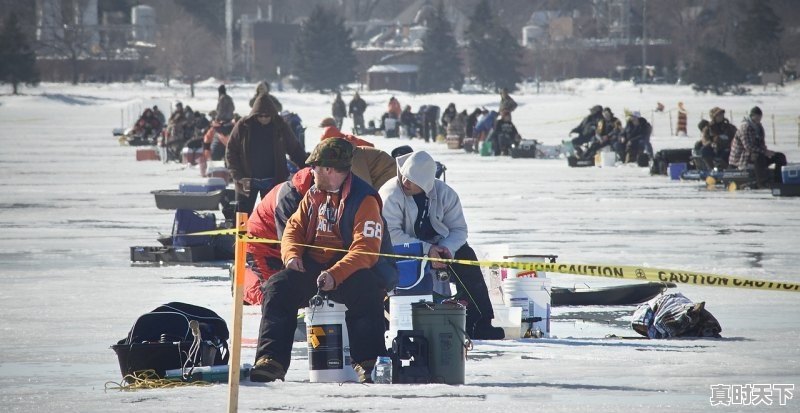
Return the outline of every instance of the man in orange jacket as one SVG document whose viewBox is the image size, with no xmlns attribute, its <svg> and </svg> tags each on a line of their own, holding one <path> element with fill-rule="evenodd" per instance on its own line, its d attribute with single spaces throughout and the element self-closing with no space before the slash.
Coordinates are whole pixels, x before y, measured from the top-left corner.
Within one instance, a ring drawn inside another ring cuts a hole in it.
<svg viewBox="0 0 800 413">
<path fill-rule="evenodd" d="M 381 199 L 377 192 L 362 180 L 350 172 L 353 146 L 342 138 L 331 138 L 320 143 L 305 162 L 312 167 L 315 184 L 304 196 L 297 211 L 288 220 L 281 244 L 281 258 L 287 268 L 269 278 L 264 288 L 264 298 L 255 367 L 251 370 L 251 381 L 268 382 L 284 378 L 290 362 L 298 308 L 304 307 L 319 289 L 332 299 L 346 305 L 348 309 L 346 317 L 353 366 L 362 382 L 367 381 L 378 356 L 385 355 L 383 301 L 385 290 L 394 287 L 384 279 L 393 276 L 396 284 L 396 267 L 392 275 L 385 264 L 387 259 L 374 254 L 393 250 L 381 213 Z"/>
</svg>

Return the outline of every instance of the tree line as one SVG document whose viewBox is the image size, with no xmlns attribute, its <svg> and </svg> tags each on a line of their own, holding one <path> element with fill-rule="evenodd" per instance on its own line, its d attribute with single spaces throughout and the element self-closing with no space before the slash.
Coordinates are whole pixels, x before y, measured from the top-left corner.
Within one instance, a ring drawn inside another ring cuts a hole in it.
<svg viewBox="0 0 800 413">
<path fill-rule="evenodd" d="M 787 10 L 782 0 L 762 1 L 735 0 L 717 8 L 703 0 L 676 0 L 672 2 L 650 2 L 648 32 L 657 37 L 671 39 L 684 66 L 683 80 L 701 91 L 724 93 L 735 89 L 750 75 L 781 70 L 788 49 L 790 54 L 798 46 L 786 41 L 782 20 L 790 17 L 777 14 L 771 5 Z M 489 0 L 480 0 L 470 16 L 465 35 L 466 45 L 458 45 L 450 22 L 441 1 L 436 4 L 435 12 L 426 19 L 417 82 L 419 92 L 443 92 L 462 89 L 466 77 L 488 90 L 504 88 L 512 90 L 521 79 L 522 48 Z M 220 72 L 223 66 L 220 34 L 220 15 L 213 13 L 220 0 L 194 2 L 181 0 L 170 7 L 162 7 L 161 14 L 177 17 L 159 31 L 158 47 L 151 61 L 164 77 L 178 76 L 193 82 L 201 77 Z M 318 5 L 302 25 L 299 35 L 293 45 L 293 73 L 300 87 L 312 90 L 336 90 L 355 80 L 356 63 L 352 34 L 337 11 Z M 35 64 L 34 42 L 28 38 L 13 13 L 7 16 L 0 31 L 0 82 L 11 84 L 15 94 L 19 84 L 36 84 L 39 79 Z M 565 10 L 578 5 L 556 2 L 547 7 L 560 7 Z M 191 10 L 190 18 L 179 18 L 182 10 Z M 697 15 L 688 15 L 686 10 L 697 10 Z M 534 54 L 543 59 L 546 53 Z M 72 80 L 77 83 L 77 73 Z"/>
</svg>

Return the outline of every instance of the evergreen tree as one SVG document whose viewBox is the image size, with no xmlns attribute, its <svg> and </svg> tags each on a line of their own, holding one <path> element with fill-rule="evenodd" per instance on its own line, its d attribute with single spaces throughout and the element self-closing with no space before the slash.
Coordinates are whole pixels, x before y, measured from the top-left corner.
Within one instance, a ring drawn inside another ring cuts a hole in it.
<svg viewBox="0 0 800 413">
<path fill-rule="evenodd" d="M 506 88 L 511 91 L 515 89 L 517 83 L 522 79 L 518 71 L 520 64 L 522 49 L 510 32 L 496 19 L 490 6 L 488 0 L 480 0 L 471 18 L 467 32 L 468 50 L 471 72 L 484 87 L 491 87 L 495 89 Z"/>
<path fill-rule="evenodd" d="M 744 72 L 733 58 L 727 54 L 715 48 L 700 48 L 696 54 L 697 57 L 686 72 L 686 80 L 693 85 L 694 90 L 704 92 L 711 91 L 718 95 L 724 94 L 729 91 L 735 91 L 737 87 L 745 78 Z"/>
<path fill-rule="evenodd" d="M 307 21 L 302 24 L 300 32 L 294 44 L 294 74 L 300 78 L 300 84 L 314 90 L 337 90 L 343 84 L 353 81 L 355 77 L 355 69 L 356 61 L 350 32 L 344 25 L 342 18 L 332 11 L 328 10 L 321 6 L 317 6 L 312 12 Z"/>
<path fill-rule="evenodd" d="M 39 75 L 35 66 L 36 60 L 35 54 L 29 45 L 27 40 L 22 32 L 15 14 L 11 13 L 4 22 L 2 33 L 0 33 L 0 82 L 4 83 L 8 83 L 12 85 L 14 95 L 18 95 L 18 85 L 22 83 L 30 85 L 36 85 L 39 81 Z"/>
<path fill-rule="evenodd" d="M 781 18 L 773 11 L 768 2 L 751 2 L 745 18 L 740 24 L 735 33 L 736 49 L 736 58 L 743 68 L 751 73 L 757 73 L 763 71 L 778 71 L 782 64 L 781 37 L 782 33 Z"/>
<path fill-rule="evenodd" d="M 418 82 L 419 89 L 423 92 L 445 92 L 452 88 L 460 91 L 464 81 L 464 76 L 461 70 L 461 60 L 458 54 L 458 47 L 454 37 L 452 27 L 446 16 L 442 3 L 440 2 L 435 12 L 427 23 L 427 29 L 423 39 L 423 47 Z"/>
</svg>

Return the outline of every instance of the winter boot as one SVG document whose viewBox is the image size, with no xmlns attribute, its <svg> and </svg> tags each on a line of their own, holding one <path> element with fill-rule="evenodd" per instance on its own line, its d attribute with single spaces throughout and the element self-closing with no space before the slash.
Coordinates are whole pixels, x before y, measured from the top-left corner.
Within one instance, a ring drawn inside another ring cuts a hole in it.
<svg viewBox="0 0 800 413">
<path fill-rule="evenodd" d="M 499 327 L 493 327 L 491 324 L 491 320 L 479 320 L 474 326 L 470 338 L 478 340 L 501 340 L 505 338 L 504 330 Z"/>
<path fill-rule="evenodd" d="M 366 360 L 359 363 L 352 364 L 356 373 L 358 382 L 361 383 L 373 383 L 372 378 L 372 372 L 376 363 L 376 359 L 372 359 L 370 360 Z"/>
<path fill-rule="evenodd" d="M 250 378 L 250 382 L 272 382 L 278 379 L 285 381 L 286 370 L 281 364 L 273 359 L 266 357 L 261 357 L 256 361 L 255 366 L 251 369 Z"/>
<path fill-rule="evenodd" d="M 500 340 L 505 337 L 503 328 L 493 327 L 491 324 L 491 319 L 482 317 L 477 308 L 472 306 L 467 308 L 466 325 L 467 334 L 471 339 L 482 340 Z"/>
</svg>

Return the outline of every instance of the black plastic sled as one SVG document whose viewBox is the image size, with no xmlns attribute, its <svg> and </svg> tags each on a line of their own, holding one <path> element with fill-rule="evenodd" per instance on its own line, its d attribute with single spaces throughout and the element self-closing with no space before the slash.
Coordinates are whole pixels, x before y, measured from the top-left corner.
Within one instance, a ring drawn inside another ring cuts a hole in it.
<svg viewBox="0 0 800 413">
<path fill-rule="evenodd" d="M 581 288 L 565 288 L 553 287 L 551 293 L 552 306 L 583 306 L 604 305 L 608 306 L 631 305 L 643 303 L 655 297 L 667 289 L 677 287 L 674 283 L 651 282 L 608 287 L 579 289 Z"/>
</svg>

